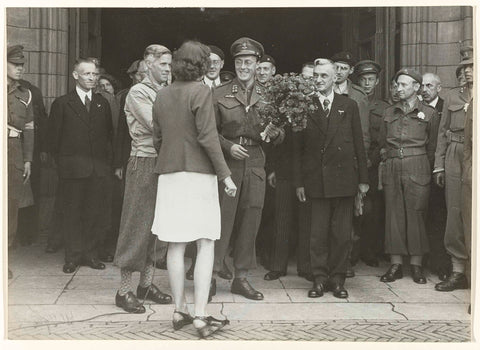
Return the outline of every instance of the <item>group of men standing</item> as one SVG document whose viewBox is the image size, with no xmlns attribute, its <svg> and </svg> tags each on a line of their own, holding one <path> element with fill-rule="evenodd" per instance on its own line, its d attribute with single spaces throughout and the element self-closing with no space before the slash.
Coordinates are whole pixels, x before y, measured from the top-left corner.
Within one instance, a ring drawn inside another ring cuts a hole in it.
<svg viewBox="0 0 480 350">
<path fill-rule="evenodd" d="M 434 287 L 441 292 L 468 287 L 465 271 L 470 252 L 470 225 L 468 213 L 462 209 L 462 189 L 465 194 L 463 205 L 468 208 L 469 161 L 467 141 L 471 146 L 473 70 L 472 49 L 465 49 L 459 67 L 464 73 L 466 85 L 449 91 L 443 101 L 438 95 L 441 89 L 440 77 L 432 73 L 421 75 L 414 69 L 400 69 L 392 81 L 395 94 L 392 105 L 374 97 L 381 70 L 380 64 L 370 60 L 355 62 L 351 53 L 342 51 L 328 59 L 322 57 L 304 65 L 301 74 L 314 80 L 318 90 L 315 113 L 308 117 L 306 129 L 295 133 L 288 127 L 264 126 L 258 111 L 264 104 L 265 83 L 276 73 L 275 60 L 265 53 L 262 43 L 246 37 L 235 40 L 230 49 L 236 73 L 224 72 L 225 79 L 221 79 L 225 56 L 221 49 L 211 45 L 210 69 L 203 82 L 211 87 L 220 143 L 238 191 L 234 198 L 221 195 L 222 232 L 220 240 L 216 242 L 214 270 L 220 278 L 233 279 L 231 291 L 253 300 L 262 300 L 264 295 L 248 282 L 248 271 L 256 267 L 256 239 L 260 227 L 267 269 L 266 280 L 274 280 L 286 274 L 289 250 L 298 232 L 298 274 L 314 283 L 307 296 L 316 298 L 331 290 L 336 298 L 346 298 L 345 278 L 354 276 L 352 265 L 358 255 L 367 265 L 378 266 L 379 252 L 390 254 L 391 266 L 380 280 L 390 282 L 403 277 L 403 258 L 409 255 L 413 281 L 417 283 L 426 283 L 422 267 L 427 253 L 432 267 L 442 281 Z M 149 119 L 134 125 L 125 115 L 139 113 L 151 107 L 152 102 L 129 96 L 129 90 L 124 91 L 122 101 L 130 100 L 128 109 L 121 108 L 114 139 L 110 102 L 94 91 L 99 67 L 90 59 L 78 59 L 72 73 L 76 86 L 73 91 L 56 99 L 52 105 L 49 120 L 49 151 L 55 160 L 61 181 L 65 246 L 64 273 L 71 273 L 82 263 L 98 270 L 105 267 L 98 256 L 106 178 L 114 172 L 121 179 L 125 171 L 126 157 L 144 146 L 130 143 L 151 126 Z M 19 86 L 15 69 L 25 62 L 21 47 L 8 48 L 9 154 L 9 232 L 15 232 L 17 207 L 28 205 L 27 195 L 33 148 L 33 119 L 30 90 Z M 142 65 L 147 74 L 137 79 L 155 93 L 169 82 L 167 78 L 155 85 L 155 61 Z M 131 310 L 138 306 L 132 298 L 119 301 L 119 306 Z M 266 187 L 274 194 L 274 200 L 263 211 Z M 230 272 L 225 259 L 232 250 L 234 273 Z M 135 69 L 128 72 L 133 76 L 142 68 L 140 61 Z M 269 210 L 274 213 L 272 222 L 264 218 Z M 260 136 L 263 131 L 269 136 L 269 144 Z M 270 234 L 265 238 L 264 227 L 271 227 Z M 464 133 L 465 125 L 469 126 L 470 134 Z M 129 256 L 127 246 L 121 255 Z M 354 76 L 358 85 L 349 80 Z M 364 214 L 354 218 L 354 212 Z"/>
</svg>

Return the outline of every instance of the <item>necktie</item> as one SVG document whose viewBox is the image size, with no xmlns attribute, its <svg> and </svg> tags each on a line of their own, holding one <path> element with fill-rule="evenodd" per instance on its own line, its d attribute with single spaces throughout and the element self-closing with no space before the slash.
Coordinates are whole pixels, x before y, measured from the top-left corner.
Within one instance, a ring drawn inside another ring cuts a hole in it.
<svg viewBox="0 0 480 350">
<path fill-rule="evenodd" d="M 323 108 L 326 115 L 328 116 L 329 112 L 329 107 L 330 101 L 327 99 L 325 99 L 323 103 Z"/>
<path fill-rule="evenodd" d="M 90 100 L 86 94 L 85 99 L 85 106 L 87 110 L 87 112 L 90 112 L 91 101 Z"/>
</svg>

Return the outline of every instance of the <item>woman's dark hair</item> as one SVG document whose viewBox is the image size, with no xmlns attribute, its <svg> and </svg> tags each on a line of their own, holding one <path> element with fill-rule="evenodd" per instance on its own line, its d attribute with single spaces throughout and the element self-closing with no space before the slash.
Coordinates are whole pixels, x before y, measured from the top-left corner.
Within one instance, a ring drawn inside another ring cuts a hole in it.
<svg viewBox="0 0 480 350">
<path fill-rule="evenodd" d="M 183 81 L 193 81 L 198 80 L 207 73 L 210 63 L 210 51 L 209 47 L 197 41 L 187 41 L 182 44 L 180 48 L 174 52 L 172 64 L 172 73 L 176 80 Z"/>
<path fill-rule="evenodd" d="M 115 94 L 120 88 L 120 83 L 111 75 L 106 73 L 102 73 L 104 74 L 101 74 L 98 80 L 103 79 L 108 80 L 112 86 L 114 90 Z"/>
</svg>

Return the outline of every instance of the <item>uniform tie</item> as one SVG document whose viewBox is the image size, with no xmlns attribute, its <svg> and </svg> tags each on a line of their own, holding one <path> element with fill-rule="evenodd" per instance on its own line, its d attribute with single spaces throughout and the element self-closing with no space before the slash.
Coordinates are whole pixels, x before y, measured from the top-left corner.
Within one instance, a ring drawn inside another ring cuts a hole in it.
<svg viewBox="0 0 480 350">
<path fill-rule="evenodd" d="M 91 102 L 91 101 L 88 96 L 87 94 L 85 97 L 85 106 L 87 110 L 87 112 L 90 112 Z"/>
</svg>

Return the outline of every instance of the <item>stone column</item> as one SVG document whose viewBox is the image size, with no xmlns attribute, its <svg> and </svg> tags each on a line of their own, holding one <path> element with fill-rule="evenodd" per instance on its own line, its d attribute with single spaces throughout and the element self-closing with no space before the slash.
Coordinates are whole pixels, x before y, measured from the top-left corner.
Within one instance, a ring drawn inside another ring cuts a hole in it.
<svg viewBox="0 0 480 350">
<path fill-rule="evenodd" d="M 24 46 L 26 59 L 24 79 L 40 88 L 43 94 L 47 111 L 55 98 L 67 92 L 68 60 L 68 10 L 60 8 L 7 8 L 7 45 L 13 45 L 20 44 Z"/>
<path fill-rule="evenodd" d="M 460 60 L 460 47 L 466 45 L 472 45 L 473 39 L 473 8 L 456 6 L 434 6 L 430 7 L 405 7 L 401 9 L 400 24 L 400 66 L 416 68 L 422 73 L 431 72 L 439 75 L 445 88 L 451 88 L 456 86 L 455 70 Z"/>
</svg>

